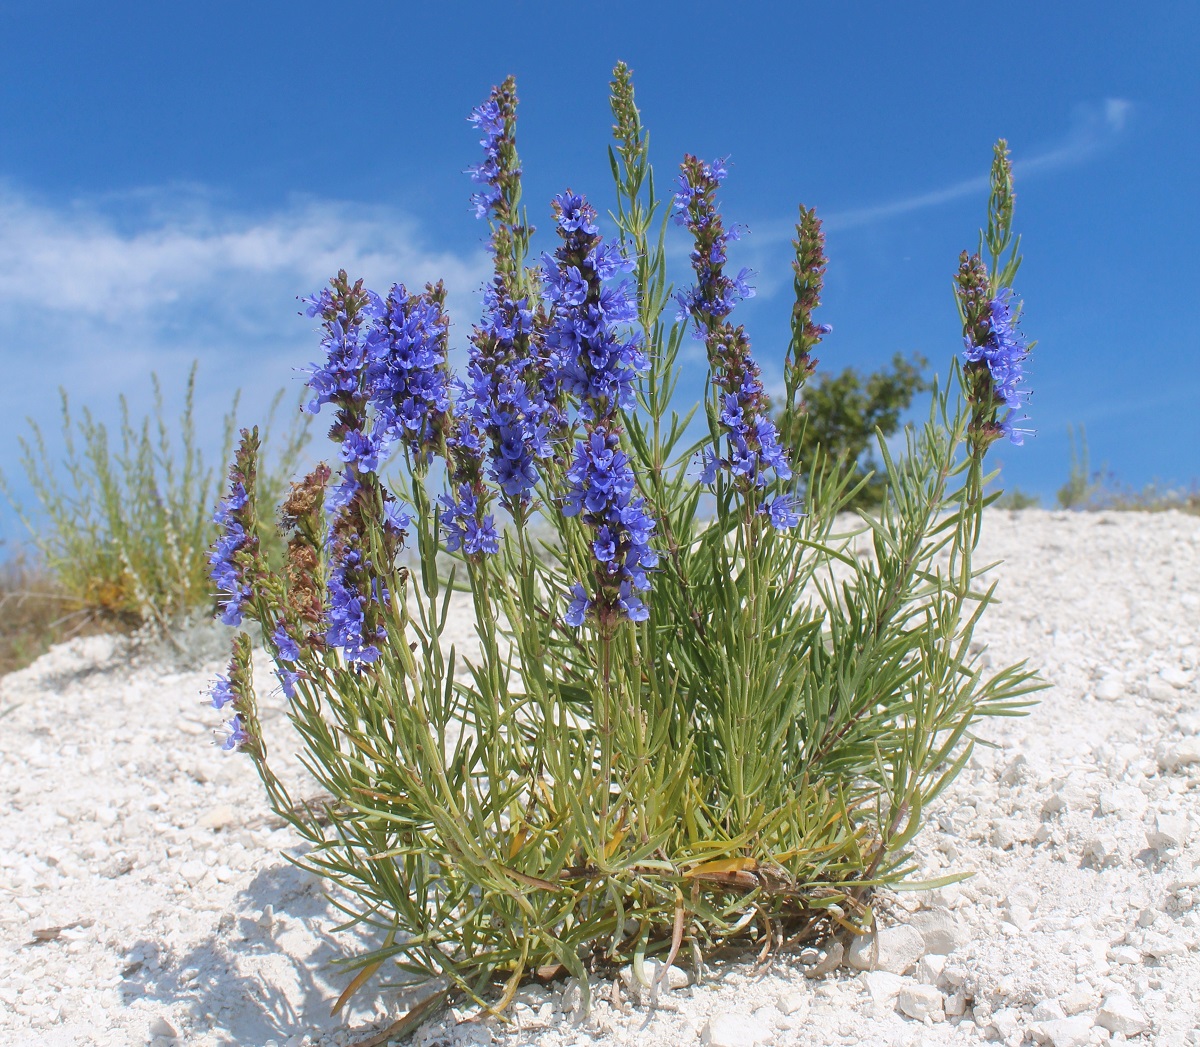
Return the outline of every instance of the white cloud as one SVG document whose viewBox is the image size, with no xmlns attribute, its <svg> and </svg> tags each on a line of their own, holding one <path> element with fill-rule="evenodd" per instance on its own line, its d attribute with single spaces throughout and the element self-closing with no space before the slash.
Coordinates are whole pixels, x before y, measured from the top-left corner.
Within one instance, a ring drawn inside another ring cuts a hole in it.
<svg viewBox="0 0 1200 1047">
<path fill-rule="evenodd" d="M 166 390 L 180 389 L 193 359 L 200 359 L 199 393 L 204 441 L 211 445 L 236 389 L 243 388 L 243 418 L 256 421 L 278 388 L 294 384 L 294 370 L 316 358 L 316 322 L 299 316 L 296 296 L 317 291 L 339 267 L 383 290 L 397 279 L 415 287 L 440 278 L 446 281 L 456 341 L 462 343 L 476 310 L 476 293 L 491 269 L 483 248 L 466 255 L 429 248 L 414 220 L 393 210 L 318 199 L 302 199 L 264 215 L 232 213 L 195 188 L 160 189 L 57 206 L 0 185 L 0 350 L 7 376 L 0 388 L 0 464 L 15 481 L 16 439 L 28 414 L 53 431 L 59 386 L 112 419 L 118 393 L 128 393 L 134 414 L 140 417 L 149 401 L 149 372 L 157 371 Z"/>
<path fill-rule="evenodd" d="M 1110 98 L 1101 103 L 1078 106 L 1073 115 L 1071 128 L 1060 143 L 1026 158 L 1017 157 L 1014 161 L 1014 173 L 1019 176 L 1081 163 L 1108 149 L 1124 131 L 1134 110 L 1134 104 L 1126 99 Z M 934 207 L 966 197 L 987 193 L 989 183 L 987 175 L 980 175 L 941 187 L 883 203 L 833 212 L 822 216 L 825 231 L 837 231 L 870 226 L 901 215 Z M 795 230 L 790 227 L 769 230 L 760 236 L 760 242 L 772 243 L 792 239 Z"/>
</svg>

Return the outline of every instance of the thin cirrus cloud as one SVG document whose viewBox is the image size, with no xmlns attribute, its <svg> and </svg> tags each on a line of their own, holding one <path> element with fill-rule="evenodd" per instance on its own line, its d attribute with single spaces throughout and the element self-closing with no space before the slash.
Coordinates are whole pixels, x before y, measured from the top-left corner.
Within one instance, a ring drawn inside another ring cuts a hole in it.
<svg viewBox="0 0 1200 1047">
<path fill-rule="evenodd" d="M 1066 167 L 1087 161 L 1113 145 L 1123 132 L 1133 112 L 1133 103 L 1124 99 L 1109 98 L 1100 104 L 1081 105 L 1077 108 L 1071 129 L 1060 144 L 1027 158 L 1014 161 L 1014 174 L 1020 175 Z M 876 205 L 834 212 L 824 218 L 824 227 L 831 232 L 868 226 L 901 215 L 930 208 L 987 191 L 989 183 L 988 175 L 981 175 L 937 189 Z"/>
</svg>

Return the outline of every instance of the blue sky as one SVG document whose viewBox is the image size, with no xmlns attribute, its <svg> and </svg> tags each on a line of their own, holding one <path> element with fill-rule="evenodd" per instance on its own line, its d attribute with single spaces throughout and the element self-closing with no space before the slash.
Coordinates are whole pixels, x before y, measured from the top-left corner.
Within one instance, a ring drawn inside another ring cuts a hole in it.
<svg viewBox="0 0 1200 1047">
<path fill-rule="evenodd" d="M 998 448 L 1007 483 L 1051 498 L 1067 472 L 1067 425 L 1086 425 L 1092 460 L 1135 488 L 1154 479 L 1185 484 L 1200 475 L 1200 338 L 1196 321 L 1200 83 L 1200 4 L 1014 3 L 999 9 L 933 3 L 777 4 L 530 3 L 205 3 L 197 5 L 0 1 L 0 348 L 10 380 L 0 390 L 0 464 L 13 480 L 24 415 L 53 426 L 59 384 L 109 418 L 119 392 L 143 409 L 153 368 L 173 389 L 196 358 L 208 436 L 238 386 L 249 422 L 316 352 L 313 323 L 296 315 L 296 301 L 341 266 L 377 285 L 445 278 L 459 345 L 469 329 L 488 264 L 462 170 L 478 158 L 467 114 L 506 73 L 517 75 L 526 200 L 534 222 L 550 233 L 549 197 L 569 185 L 607 204 L 608 79 L 617 58 L 630 63 L 661 186 L 665 188 L 684 152 L 731 157 L 723 213 L 750 228 L 731 261 L 757 270 L 758 296 L 739 309 L 768 380 L 780 374 L 790 308 L 789 240 L 797 202 L 816 206 L 826 222 L 830 263 L 822 319 L 835 326 L 820 355 L 822 368 L 874 370 L 898 352 L 921 352 L 940 373 L 961 344 L 949 286 L 959 250 L 974 245 L 984 211 L 991 142 L 1007 136 L 1017 165 L 1017 222 L 1027 259 L 1017 282 L 1034 351 L 1030 413 L 1038 434 L 1024 449 Z M 702 390 L 692 367 L 680 391 L 694 399 Z M 4 509 L 2 535 L 17 536 Z"/>
</svg>

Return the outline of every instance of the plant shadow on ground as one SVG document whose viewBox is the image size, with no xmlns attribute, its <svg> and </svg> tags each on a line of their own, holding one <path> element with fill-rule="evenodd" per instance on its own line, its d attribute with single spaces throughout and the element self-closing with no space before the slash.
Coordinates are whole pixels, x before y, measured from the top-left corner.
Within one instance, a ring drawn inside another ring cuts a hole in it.
<svg viewBox="0 0 1200 1047">
<path fill-rule="evenodd" d="M 380 993 L 377 983 L 365 986 L 361 1005 L 352 1000 L 341 1015 L 330 1015 L 331 1006 L 354 975 L 334 967 L 334 959 L 381 945 L 383 936 L 368 929 L 332 935 L 331 929 L 340 922 L 340 914 L 323 894 L 317 879 L 288 864 L 260 871 L 217 922 L 212 934 L 178 955 L 159 939 L 143 938 L 125 950 L 126 965 L 120 991 L 124 1005 L 140 1000 L 162 1003 L 167 1021 L 176 1022 L 165 1008 L 185 1007 L 190 1034 L 212 1033 L 226 1042 L 247 1047 L 273 1038 L 281 1042 L 293 1035 L 359 1028 L 365 1033 L 407 1009 L 418 999 L 419 992 L 392 989 Z"/>
</svg>

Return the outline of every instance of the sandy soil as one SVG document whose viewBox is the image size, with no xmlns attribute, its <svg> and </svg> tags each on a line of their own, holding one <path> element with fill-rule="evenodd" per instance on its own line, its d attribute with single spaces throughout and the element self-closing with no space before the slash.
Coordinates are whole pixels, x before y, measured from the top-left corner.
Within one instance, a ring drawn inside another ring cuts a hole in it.
<svg viewBox="0 0 1200 1047">
<path fill-rule="evenodd" d="M 876 961 L 857 952 L 830 974 L 820 954 L 801 954 L 759 972 L 746 963 L 720 966 L 703 982 L 666 992 L 650 1007 L 628 985 L 598 986 L 602 1001 L 586 1019 L 573 1012 L 570 985 L 533 986 L 522 994 L 510 1026 L 451 1012 L 425 1024 L 412 1040 L 419 1045 L 502 1044 L 506 1047 L 641 1044 L 753 1045 L 1047 1043 L 1060 1047 L 1123 1042 L 1200 1045 L 1200 522 L 1181 515 L 1024 513 L 989 512 L 983 552 L 999 559 L 1000 599 L 979 632 L 996 666 L 1027 657 L 1053 684 L 1028 718 L 987 722 L 980 733 L 997 747 L 981 750 L 934 810 L 919 842 L 927 873 L 973 872 L 960 886 L 890 897 Z M 403 1000 L 363 993 L 350 1014 L 331 1019 L 329 1009 L 345 981 L 328 963 L 354 943 L 333 932 L 338 917 L 315 883 L 280 857 L 296 840 L 272 818 L 249 760 L 215 750 L 210 734 L 217 718 L 202 696 L 219 662 L 188 670 L 106 637 L 60 645 L 28 669 L 0 680 L 0 785 L 9 800 L 0 816 L 0 1044 L 12 1045 L 235 1044 L 252 1047 L 367 1043 L 401 1013 Z M 471 625 L 460 607 L 454 628 L 467 644 Z M 267 717 L 282 725 L 280 697 Z"/>
</svg>

